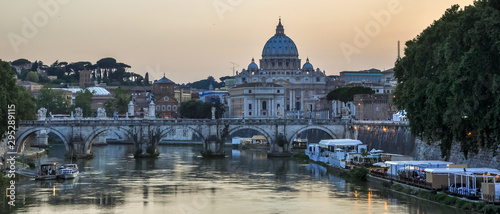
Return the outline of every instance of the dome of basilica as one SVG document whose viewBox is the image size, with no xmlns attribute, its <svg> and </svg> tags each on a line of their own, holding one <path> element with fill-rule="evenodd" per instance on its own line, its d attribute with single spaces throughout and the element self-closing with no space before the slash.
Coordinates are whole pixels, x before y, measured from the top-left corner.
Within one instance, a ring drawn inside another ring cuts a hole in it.
<svg viewBox="0 0 500 214">
<path fill-rule="evenodd" d="M 264 47 L 262 54 L 262 57 L 269 56 L 297 56 L 298 58 L 298 51 L 296 46 L 292 39 L 291 39 L 287 36 L 284 33 L 284 29 L 281 23 L 281 18 L 280 20 L 276 30 L 276 34 L 268 40 Z"/>
<path fill-rule="evenodd" d="M 310 63 L 308 57 L 305 64 L 304 64 L 302 69 L 305 70 L 314 70 L 313 65 Z"/>
<path fill-rule="evenodd" d="M 259 69 L 257 64 L 255 63 L 254 58 L 252 58 L 252 62 L 248 65 L 248 70 L 258 70 Z"/>
</svg>

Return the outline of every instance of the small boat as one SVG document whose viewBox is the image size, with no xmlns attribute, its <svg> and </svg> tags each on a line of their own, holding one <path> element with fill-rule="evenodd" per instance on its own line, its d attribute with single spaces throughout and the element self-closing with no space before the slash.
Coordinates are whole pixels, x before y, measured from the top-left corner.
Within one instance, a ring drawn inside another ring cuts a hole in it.
<svg viewBox="0 0 500 214">
<path fill-rule="evenodd" d="M 78 172 L 75 172 L 71 169 L 60 169 L 57 175 L 57 179 L 62 179 L 66 180 L 69 179 L 73 179 L 77 177 L 78 176 Z"/>
<path fill-rule="evenodd" d="M 57 163 L 55 162 L 53 163 L 51 163 L 41 164 L 39 169 L 36 175 L 35 176 L 35 180 L 55 180 L 57 177 Z"/>
<path fill-rule="evenodd" d="M 62 166 L 61 166 L 57 174 L 57 179 L 73 179 L 77 177 L 79 173 L 79 170 L 77 165 L 75 164 L 66 164 Z"/>
<path fill-rule="evenodd" d="M 295 149 L 306 149 L 308 144 L 308 142 L 307 138 L 303 139 L 299 138 L 297 138 L 292 141 L 292 148 Z"/>
</svg>

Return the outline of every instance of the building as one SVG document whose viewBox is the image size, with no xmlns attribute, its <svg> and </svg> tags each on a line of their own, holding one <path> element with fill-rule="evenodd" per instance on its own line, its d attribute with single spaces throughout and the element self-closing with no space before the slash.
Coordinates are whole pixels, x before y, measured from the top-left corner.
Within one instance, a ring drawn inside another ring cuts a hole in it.
<svg viewBox="0 0 500 214">
<path fill-rule="evenodd" d="M 229 112 L 229 117 L 234 118 L 262 118 L 266 117 L 281 118 L 283 117 L 283 108 L 285 101 L 285 89 L 283 86 L 272 83 L 255 82 L 257 83 L 247 83 L 241 84 L 229 90 L 229 96 L 230 96 L 228 104 Z"/>
<path fill-rule="evenodd" d="M 285 99 L 283 106 L 288 115 L 298 114 L 301 118 L 306 117 L 306 112 L 316 111 L 315 104 L 320 97 L 328 93 L 332 87 L 326 83 L 328 77 L 319 69 L 315 70 L 309 59 L 301 66 L 301 59 L 299 59 L 298 49 L 292 39 L 285 35 L 283 26 L 280 20 L 277 26 L 275 35 L 270 38 L 266 43 L 263 49 L 259 67 L 253 58 L 246 71 L 245 69 L 235 75 L 235 86 L 251 83 L 271 83 L 285 87 L 282 92 Z"/>
<path fill-rule="evenodd" d="M 209 103 L 224 103 L 226 98 L 228 94 L 228 91 L 224 90 L 207 90 L 205 91 L 199 92 L 199 100 Z"/>
<path fill-rule="evenodd" d="M 354 102 L 356 110 L 355 118 L 358 120 L 388 120 L 393 118 L 393 114 L 397 111 L 396 107 L 392 103 L 392 98 L 393 98 L 391 94 L 371 94 L 373 95 L 365 94 L 354 95 Z"/>
<path fill-rule="evenodd" d="M 43 87 L 43 85 L 33 82 L 27 81 L 17 80 L 17 85 L 19 85 L 25 87 L 27 91 L 33 94 L 33 95 L 37 95 L 39 92 Z"/>
<path fill-rule="evenodd" d="M 167 118 L 175 118 L 179 116 L 178 109 L 180 104 L 175 97 L 175 90 L 174 92 L 175 83 L 164 76 L 164 77 L 158 80 L 153 83 L 153 91 L 155 107 L 155 111 L 158 117 Z"/>
<path fill-rule="evenodd" d="M 191 100 L 192 100 L 191 93 L 192 95 L 192 90 L 189 88 L 185 88 L 179 87 L 174 89 L 175 97 L 179 103 L 185 102 Z"/>
<path fill-rule="evenodd" d="M 83 89 L 84 89 L 93 85 L 92 79 L 92 75 L 90 71 L 88 70 L 83 70 L 79 72 L 79 87 Z"/>
<path fill-rule="evenodd" d="M 346 85 L 347 85 L 353 82 L 364 83 L 369 83 L 382 84 L 382 73 L 380 70 L 372 68 L 372 69 L 360 71 L 344 71 L 340 72 L 340 80 Z"/>
</svg>

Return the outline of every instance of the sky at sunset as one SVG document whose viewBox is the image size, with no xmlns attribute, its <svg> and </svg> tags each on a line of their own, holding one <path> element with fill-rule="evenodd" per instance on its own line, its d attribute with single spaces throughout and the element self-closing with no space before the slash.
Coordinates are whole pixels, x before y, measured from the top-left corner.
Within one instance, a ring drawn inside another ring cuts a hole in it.
<svg viewBox="0 0 500 214">
<path fill-rule="evenodd" d="M 143 0 L 43 0 L 35 1 L 0 0 L 0 59 L 7 61 L 23 58 L 33 61 L 40 60 L 49 65 L 57 60 L 70 62 L 87 61 L 94 63 L 101 58 L 110 57 L 132 66 L 129 71 L 141 74 L 150 73 L 150 80 L 157 79 L 164 74 L 176 83 L 187 83 L 213 76 L 217 79 L 222 76 L 232 75 L 232 62 L 237 64 L 236 70 L 246 69 L 252 58 L 260 59 L 264 45 L 269 38 L 273 36 L 280 15 L 287 35 L 296 43 L 303 64 L 308 56 L 315 68 L 325 70 L 327 75 L 335 75 L 344 70 L 387 69 L 393 67 L 397 54 L 397 41 L 401 40 L 402 48 L 405 41 L 412 39 L 437 19 L 453 4 L 458 4 L 462 7 L 472 4 L 473 0 L 417 0 L 353 0 L 349 1 L 329 0 Z"/>
</svg>

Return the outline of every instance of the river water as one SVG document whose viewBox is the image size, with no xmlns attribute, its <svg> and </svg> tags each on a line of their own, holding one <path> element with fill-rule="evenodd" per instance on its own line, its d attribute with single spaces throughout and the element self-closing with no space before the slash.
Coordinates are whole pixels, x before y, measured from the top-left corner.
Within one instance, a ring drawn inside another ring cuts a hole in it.
<svg viewBox="0 0 500 214">
<path fill-rule="evenodd" d="M 133 159 L 133 145 L 109 145 L 105 147 L 93 147 L 95 158 L 91 160 L 77 160 L 81 173 L 78 179 L 67 182 L 22 180 L 16 184 L 16 207 L 10 207 L 4 203 L 1 211 L 9 210 L 19 213 L 53 214 L 58 213 L 127 213 L 131 214 L 148 213 L 267 213 L 271 214 L 278 213 L 378 213 L 462 213 L 459 210 L 385 190 L 378 182 L 347 182 L 331 173 L 321 166 L 296 162 L 292 159 L 267 159 L 266 153 L 251 151 L 242 151 L 227 149 L 228 158 L 208 160 L 199 155 L 202 148 L 198 146 L 177 146 L 163 145 L 158 148 L 161 154 L 158 159 Z M 41 158 L 41 162 L 56 161 L 63 163 L 64 145 L 55 145 L 50 148 L 50 153 Z"/>
</svg>

